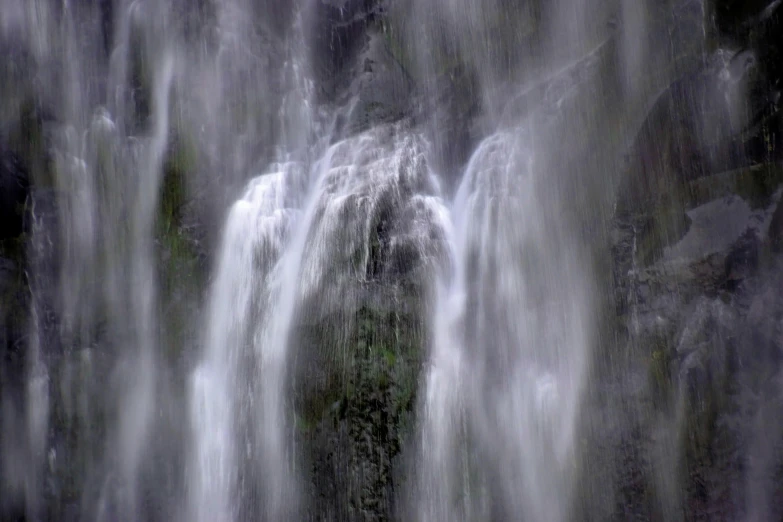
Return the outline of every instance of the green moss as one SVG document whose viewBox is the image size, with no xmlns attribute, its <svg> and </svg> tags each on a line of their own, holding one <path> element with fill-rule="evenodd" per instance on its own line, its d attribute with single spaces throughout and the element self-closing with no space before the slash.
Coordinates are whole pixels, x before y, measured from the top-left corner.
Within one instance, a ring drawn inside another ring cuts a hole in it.
<svg viewBox="0 0 783 522">
<path fill-rule="evenodd" d="M 776 164 L 765 164 L 703 177 L 692 181 L 674 184 L 666 190 L 661 189 L 658 194 L 652 194 L 643 202 L 637 202 L 638 206 L 634 209 L 628 208 L 623 210 L 647 215 L 646 222 L 637 237 L 637 262 L 642 266 L 646 266 L 660 258 L 665 247 L 673 244 L 681 239 L 688 230 L 689 222 L 686 212 L 710 201 L 733 194 L 740 195 L 753 209 L 766 208 L 771 204 L 773 195 L 783 182 L 783 168 Z"/>
<path fill-rule="evenodd" d="M 650 356 L 649 363 L 649 379 L 654 402 L 660 405 L 666 404 L 672 398 L 673 388 L 671 374 L 671 352 L 667 344 L 663 340 L 658 340 Z"/>
<path fill-rule="evenodd" d="M 160 203 L 160 214 L 164 220 L 168 220 L 172 224 L 180 224 L 182 216 L 182 210 L 186 202 L 186 180 L 189 174 L 195 173 L 197 161 L 197 153 L 193 144 L 185 138 L 179 138 L 170 149 L 164 161 L 162 185 Z"/>
<path fill-rule="evenodd" d="M 183 220 L 184 208 L 188 200 L 186 180 L 195 171 L 197 158 L 195 147 L 187 139 L 179 138 L 173 142 L 164 161 L 156 227 L 160 271 L 161 293 L 166 328 L 164 345 L 168 347 L 167 353 L 172 360 L 178 359 L 185 344 L 185 335 L 190 324 L 192 304 L 197 301 L 206 276 L 195 243 L 183 228 Z"/>
<path fill-rule="evenodd" d="M 736 194 L 743 198 L 752 208 L 764 208 L 768 206 L 774 193 L 783 182 L 783 168 L 779 164 L 769 163 L 720 173 L 710 176 L 703 177 L 688 183 L 686 188 L 680 189 L 688 194 L 686 203 L 690 209 L 712 200 L 732 194 Z"/>
<path fill-rule="evenodd" d="M 9 137 L 9 144 L 13 150 L 17 151 L 23 164 L 28 168 L 31 183 L 35 186 L 41 188 L 47 188 L 54 187 L 56 182 L 54 164 L 48 151 L 43 129 L 43 119 L 34 101 L 28 100 L 19 107 L 18 125 L 11 133 Z"/>
<path fill-rule="evenodd" d="M 313 416 L 309 415 L 302 415 L 298 413 L 294 413 L 294 425 L 297 430 L 301 433 L 308 433 L 314 430 L 316 426 L 313 421 Z"/>
<path fill-rule="evenodd" d="M 772 196 L 777 189 L 783 182 L 783 169 L 779 165 L 771 164 L 767 164 L 752 169 L 748 169 L 740 173 L 737 177 L 735 183 L 734 191 L 744 199 L 753 208 L 765 208 L 769 206 Z"/>
<path fill-rule="evenodd" d="M 389 348 L 385 348 L 383 351 L 382 355 L 385 360 L 387 366 L 392 367 L 395 365 L 397 356 L 396 355 L 393 351 L 388 349 Z"/>
<path fill-rule="evenodd" d="M 393 311 L 362 307 L 351 318 L 337 314 L 308 329 L 307 337 L 312 337 L 318 345 L 310 347 L 310 353 L 303 354 L 317 373 L 326 372 L 325 379 L 297 399 L 296 427 L 310 451 L 315 455 L 312 471 L 314 481 L 332 483 L 348 492 L 343 498 L 351 499 L 350 508 L 370 517 L 381 516 L 390 501 L 389 494 L 393 480 L 393 463 L 401 453 L 412 431 L 422 340 L 414 317 L 401 316 Z M 336 469 L 330 460 L 336 451 L 342 453 Z"/>
</svg>

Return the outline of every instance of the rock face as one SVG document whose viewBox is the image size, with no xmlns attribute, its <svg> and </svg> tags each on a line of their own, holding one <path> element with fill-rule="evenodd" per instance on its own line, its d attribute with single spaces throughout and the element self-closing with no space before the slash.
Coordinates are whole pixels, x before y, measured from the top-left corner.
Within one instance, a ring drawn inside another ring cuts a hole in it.
<svg viewBox="0 0 783 522">
<path fill-rule="evenodd" d="M 6 149 L 0 152 L 0 395 L 2 402 L 0 409 L 0 428 L 5 433 L 0 454 L 0 469 L 12 470 L 21 478 L 24 474 L 24 457 L 27 446 L 26 441 L 16 435 L 11 428 L 14 424 L 24 422 L 26 406 L 26 384 L 25 376 L 28 335 L 30 294 L 26 272 L 29 268 L 25 232 L 25 207 L 29 194 L 29 179 L 17 156 Z M 23 517 L 25 510 L 24 502 L 0 502 L 0 520 L 13 520 Z M 6 491 L 23 492 L 24 482 L 20 479 L 12 482 Z"/>
<path fill-rule="evenodd" d="M 27 303 L 26 292 L 27 279 L 24 273 L 27 267 L 25 235 L 26 216 L 26 207 L 30 193 L 30 181 L 26 170 L 17 156 L 7 149 L 0 149 L 0 342 L 0 357 L 7 358 L 9 373 L 13 374 L 20 369 L 24 359 L 21 348 L 26 322 L 24 303 Z M 10 359 L 16 361 L 12 365 Z"/>
<path fill-rule="evenodd" d="M 633 468 L 644 479 L 621 500 L 624 505 L 646 506 L 640 517 L 683 516 L 688 520 L 734 520 L 765 512 L 777 517 L 783 492 L 780 477 L 783 461 L 778 442 L 782 430 L 769 415 L 780 416 L 783 347 L 779 318 L 783 305 L 777 290 L 783 281 L 783 259 L 776 251 L 776 221 L 782 192 L 777 164 L 714 175 L 688 184 L 686 201 L 671 199 L 655 210 L 619 213 L 615 218 L 613 240 L 617 311 L 629 356 L 628 375 L 635 366 L 642 384 L 626 403 L 649 404 L 651 413 L 641 414 L 628 424 L 641 430 L 634 436 L 630 427 L 620 428 L 617 445 L 630 443 L 649 452 L 619 466 Z M 665 489 L 655 474 L 666 473 L 678 478 L 674 492 Z M 669 452 L 668 468 L 655 469 L 659 452 Z M 742 191 L 748 185 L 767 189 L 758 191 Z M 678 233 L 670 223 L 684 223 Z M 711 195 L 700 190 L 707 186 L 714 191 Z"/>
<path fill-rule="evenodd" d="M 404 488 L 404 466 L 406 450 L 413 449 L 416 400 L 425 336 L 420 314 L 404 314 L 363 307 L 354 316 L 325 318 L 321 323 L 302 329 L 299 336 L 300 349 L 310 354 L 324 354 L 324 348 L 332 347 L 332 360 L 320 360 L 314 367 L 322 370 L 306 374 L 299 387 L 301 396 L 297 417 L 297 436 L 308 450 L 305 455 L 306 475 L 310 480 L 310 503 L 313 511 L 308 517 L 315 520 L 388 520 L 398 509 L 395 504 Z"/>
<path fill-rule="evenodd" d="M 0 240 L 5 240 L 17 237 L 23 232 L 23 211 L 29 188 L 29 178 L 17 156 L 8 150 L 0 150 Z"/>
<path fill-rule="evenodd" d="M 755 441 L 767 437 L 779 440 L 780 428 L 769 415 L 780 415 L 781 342 L 780 325 L 781 302 L 774 290 L 781 284 L 781 258 L 762 255 L 762 262 L 745 263 L 737 270 L 736 258 L 758 259 L 759 238 L 751 231 L 725 250 L 676 268 L 659 265 L 637 272 L 629 289 L 636 299 L 624 321 L 629 331 L 628 341 L 635 351 L 633 358 L 642 359 L 641 368 L 646 368 L 646 390 L 628 401 L 653 404 L 652 416 L 640 420 L 643 436 L 634 443 L 652 450 L 662 445 L 674 452 L 671 470 L 684 491 L 670 509 L 680 510 L 690 520 L 736 520 L 756 510 L 774 513 L 783 492 L 778 475 L 783 462 L 776 442 L 760 448 Z M 642 459 L 629 465 L 650 477 L 655 474 Z M 652 478 L 634 494 L 647 495 L 658 487 Z M 751 491 L 764 497 L 752 499 L 745 496 Z M 628 505 L 636 503 L 627 497 Z"/>
<path fill-rule="evenodd" d="M 709 2 L 707 6 L 717 19 L 715 40 L 748 45 L 744 51 L 713 55 L 706 68 L 671 85 L 650 113 L 633 145 L 616 200 L 611 236 L 617 343 L 612 343 L 599 390 L 590 425 L 598 452 L 615 455 L 610 464 L 594 462 L 593 472 L 617 484 L 615 497 L 603 499 L 606 520 L 723 520 L 780 518 L 783 493 L 780 413 L 783 342 L 780 326 L 781 301 L 778 290 L 783 280 L 783 259 L 779 253 L 782 181 L 778 152 L 779 120 L 777 108 L 768 103 L 777 97 L 777 66 L 770 57 L 779 46 L 769 30 L 781 22 L 774 3 Z M 745 82 L 741 95 L 750 99 L 739 113 L 730 104 L 704 103 L 721 80 L 741 71 Z M 601 492 L 588 488 L 588 504 L 599 512 Z M 616 390 L 623 390 L 624 399 L 611 399 Z"/>
</svg>

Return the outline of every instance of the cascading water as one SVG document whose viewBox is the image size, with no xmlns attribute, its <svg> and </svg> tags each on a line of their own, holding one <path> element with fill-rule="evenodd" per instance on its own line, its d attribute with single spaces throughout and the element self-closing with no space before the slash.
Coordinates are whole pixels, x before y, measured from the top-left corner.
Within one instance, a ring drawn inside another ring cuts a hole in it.
<svg viewBox="0 0 783 522">
<path fill-rule="evenodd" d="M 234 204 L 228 219 L 215 282 L 208 310 L 205 359 L 192 376 L 191 406 L 194 440 L 190 519 L 196 520 L 234 520 L 239 513 L 240 497 L 238 490 L 241 478 L 237 471 L 252 462 L 265 471 L 269 483 L 263 488 L 271 493 L 265 505 L 269 518 L 280 519 L 283 500 L 291 485 L 286 482 L 286 449 L 283 442 L 280 396 L 283 390 L 280 380 L 284 370 L 284 340 L 264 333 L 276 324 L 276 296 L 290 288 L 275 288 L 273 270 L 279 260 L 294 221 L 297 187 L 301 185 L 302 167 L 296 164 L 286 164 L 277 172 L 264 175 L 253 182 L 244 197 Z M 247 426 L 237 426 L 235 419 L 258 415 L 257 423 L 249 422 Z M 259 375 L 264 377 L 262 389 L 255 387 Z M 234 432 L 243 427 L 246 433 Z"/>
<path fill-rule="evenodd" d="M 775 56 L 761 45 L 777 27 L 780 1 L 737 10 L 734 31 L 724 28 L 730 1 L 714 0 L 65 0 L 4 0 L 0 12 L 0 520 L 190 521 L 301 520 L 539 521 L 720 518 L 770 520 L 780 516 L 779 423 L 763 422 L 780 412 L 780 299 L 768 290 L 783 280 L 777 92 Z M 745 43 L 733 42 L 721 49 L 720 30 Z"/>
<path fill-rule="evenodd" d="M 288 254 L 308 185 L 307 165 L 296 160 L 272 165 L 273 171 L 252 180 L 242 198 L 232 206 L 223 235 L 216 272 L 206 312 L 203 359 L 191 377 L 189 396 L 192 433 L 189 463 L 188 520 L 240 520 L 252 516 L 270 520 L 294 519 L 297 499 L 291 448 L 288 439 L 286 404 L 286 346 L 297 282 L 296 263 L 301 254 Z M 310 130 L 316 125 L 315 114 L 309 109 L 312 89 L 302 71 L 301 25 L 291 37 L 282 81 L 288 87 L 277 115 L 283 136 L 278 140 L 285 156 L 301 155 L 303 147 L 308 145 Z M 236 46 L 243 44 L 242 34 L 247 10 L 238 3 L 227 2 L 221 5 L 221 27 L 226 30 L 225 45 L 234 52 L 248 52 Z"/>
<path fill-rule="evenodd" d="M 453 217 L 453 251 L 456 269 L 448 286 L 441 289 L 433 320 L 435 327 L 432 365 L 428 373 L 423 425 L 424 463 L 420 520 L 471 520 L 521 517 L 527 520 L 567 520 L 576 457 L 574 443 L 577 416 L 589 358 L 590 312 L 578 253 L 571 250 L 557 217 L 561 211 L 546 195 L 542 178 L 548 174 L 533 149 L 533 125 L 501 132 L 482 141 L 470 161 L 450 212 Z"/>
<path fill-rule="evenodd" d="M 352 272 L 373 264 L 369 238 L 373 219 L 380 212 L 409 205 L 415 221 L 427 224 L 431 212 L 438 212 L 437 185 L 426 167 L 415 137 L 406 137 L 403 129 L 378 129 L 333 145 L 312 167 L 313 184 L 305 205 L 301 204 L 307 177 L 302 164 L 287 164 L 278 172 L 264 175 L 251 182 L 244 197 L 234 204 L 229 216 L 208 312 L 207 355 L 192 377 L 191 402 L 194 440 L 191 518 L 198 520 L 238 520 L 242 507 L 271 521 L 292 518 L 295 504 L 293 474 L 295 470 L 285 428 L 292 421 L 286 414 L 286 370 L 291 331 L 298 314 L 324 314 L 332 307 L 350 308 L 362 299 L 351 290 L 352 279 L 367 279 L 363 272 Z"/>
<path fill-rule="evenodd" d="M 53 131 L 53 191 L 60 197 L 56 207 L 59 238 L 53 229 L 41 226 L 32 232 L 40 236 L 34 244 L 63 244 L 60 274 L 47 268 L 35 275 L 41 280 L 32 286 L 33 292 L 51 293 L 50 285 L 59 283 L 62 322 L 60 334 L 62 343 L 76 343 L 89 360 L 93 334 L 90 330 L 96 314 L 101 314 L 112 332 L 118 355 L 116 365 L 116 425 L 107 431 L 105 454 L 101 458 L 107 472 L 93 516 L 97 519 L 132 519 L 139 510 L 138 491 L 143 449 L 149 437 L 154 409 L 158 328 L 154 307 L 156 296 L 151 235 L 158 198 L 161 169 L 169 132 L 169 97 L 173 73 L 172 56 L 160 26 L 150 28 L 143 37 L 156 47 L 156 57 L 148 65 L 152 79 L 149 85 L 149 131 L 144 137 L 130 137 L 125 128 L 131 118 L 127 73 L 130 31 L 119 31 L 118 51 L 108 67 L 108 84 L 115 95 L 107 99 L 108 110 L 95 110 L 89 85 L 81 79 L 96 63 L 80 49 L 89 46 L 93 27 L 86 24 L 81 34 L 75 25 L 80 19 L 66 8 L 58 25 L 46 9 L 29 4 L 26 10 L 28 28 L 38 35 L 37 59 L 51 64 L 42 81 L 63 83 L 62 92 L 54 93 L 66 123 Z M 31 388 L 39 386 L 44 368 L 54 357 L 49 348 L 41 348 L 46 355 L 30 369 Z M 37 462 L 47 458 L 49 468 L 59 465 L 56 447 L 30 456 Z M 41 267 L 52 265 L 53 248 L 33 249 L 32 258 L 41 257 Z M 140 12 L 137 5 L 128 5 L 125 20 L 129 25 L 142 16 L 150 16 L 153 12 Z M 35 439 L 47 440 L 48 422 L 38 421 Z M 33 397 L 27 404 L 31 411 L 42 408 Z M 33 324 L 35 337 L 46 328 L 39 322 Z M 37 507 L 29 507 L 34 517 L 43 514 Z M 42 307 L 39 318 L 52 313 Z M 111 513 L 99 506 L 113 505 Z"/>
<path fill-rule="evenodd" d="M 137 0 L 114 2 L 7 2 L 0 9 L 4 38 L 17 38 L 36 70 L 40 102 L 55 109 L 54 114 L 33 113 L 29 122 L 38 139 L 25 135 L 38 163 L 32 174 L 38 188 L 31 201 L 31 245 L 33 321 L 29 324 L 37 355 L 28 357 L 27 446 L 28 471 L 7 470 L 6 477 L 19 473 L 29 519 L 80 517 L 93 520 L 134 520 L 192 512 L 165 496 L 177 495 L 175 421 L 169 408 L 179 400 L 177 386 L 165 379 L 174 365 L 165 355 L 172 352 L 172 325 L 161 322 L 164 298 L 159 293 L 161 243 L 173 265 L 181 254 L 182 209 L 164 193 L 171 183 L 191 184 L 176 190 L 194 192 L 220 181 L 200 179 L 194 168 L 189 179 L 172 179 L 172 172 L 189 161 L 190 148 L 203 143 L 207 163 L 231 156 L 235 165 L 222 165 L 222 182 L 230 186 L 248 166 L 248 146 L 266 132 L 234 106 L 251 76 L 261 74 L 264 56 L 249 55 L 244 47 L 266 29 L 252 26 L 254 11 L 240 2 L 221 2 L 211 20 L 204 10 L 194 17 L 176 3 Z M 294 49 L 283 60 L 282 84 L 288 84 L 281 108 L 247 95 L 246 106 L 282 124 L 281 146 L 292 151 L 301 146 L 309 125 Z M 209 474 L 193 472 L 200 503 L 211 508 L 195 511 L 201 516 L 228 514 L 236 499 L 220 498 L 207 485 Z M 231 313 L 216 304 L 205 344 L 215 347 L 228 334 L 218 312 Z M 281 432 L 266 452 L 267 458 L 282 458 Z M 278 417 L 258 421 L 271 433 Z M 6 434 L 16 430 L 6 415 L 3 426 Z M 213 400 L 220 401 L 220 385 L 212 383 Z M 157 452 L 166 453 L 166 462 L 152 463 Z M 207 413 L 226 414 L 221 403 Z M 239 133 L 239 139 L 218 139 L 227 133 Z M 186 124 L 201 132 L 180 133 Z M 165 492 L 152 482 L 169 481 Z M 284 41 L 280 47 L 287 51 L 297 47 Z M 53 490 L 48 477 L 61 477 Z M 219 434 L 200 445 L 216 444 Z M 257 432 L 256 427 L 245 426 L 249 435 Z"/>
</svg>

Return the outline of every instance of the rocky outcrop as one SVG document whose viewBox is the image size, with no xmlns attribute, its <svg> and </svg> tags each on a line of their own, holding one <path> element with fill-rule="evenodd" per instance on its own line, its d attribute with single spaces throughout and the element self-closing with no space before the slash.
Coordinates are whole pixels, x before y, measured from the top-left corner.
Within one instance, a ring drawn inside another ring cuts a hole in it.
<svg viewBox="0 0 783 522">
<path fill-rule="evenodd" d="M 779 410 L 782 398 L 779 383 L 783 375 L 783 338 L 779 327 L 783 303 L 776 290 L 783 282 L 783 259 L 776 252 L 776 218 L 781 197 L 780 165 L 762 165 L 672 185 L 671 189 L 684 197 L 664 197 L 650 207 L 619 211 L 614 222 L 615 299 L 620 328 L 631 351 L 628 372 L 635 366 L 644 385 L 627 402 L 650 405 L 650 413 L 641 415 L 620 431 L 618 441 L 636 440 L 632 444 L 649 452 L 621 465 L 633 467 L 643 478 L 637 488 L 626 491 L 623 504 L 645 506 L 646 516 L 683 516 L 688 520 L 733 520 L 757 513 L 777 513 L 783 488 L 777 477 L 783 464 L 777 443 L 767 442 L 783 433 L 774 422 L 766 423 L 760 419 Z M 677 478 L 674 496 L 657 477 L 661 472 Z M 670 467 L 656 470 L 656 458 L 668 453 Z M 630 426 L 640 426 L 641 434 L 633 435 Z M 679 231 L 672 223 L 682 223 Z"/>
<path fill-rule="evenodd" d="M 597 450 L 616 456 L 603 472 L 617 485 L 615 498 L 605 500 L 606 518 L 650 520 L 723 520 L 779 518 L 783 487 L 783 455 L 780 443 L 781 388 L 783 349 L 779 318 L 783 304 L 777 295 L 783 281 L 783 260 L 779 251 L 783 173 L 779 160 L 778 65 L 772 57 L 779 47 L 772 29 L 781 23 L 775 2 L 706 2 L 705 6 L 717 22 L 712 40 L 724 45 L 701 70 L 676 82 L 658 99 L 631 148 L 626 173 L 619 188 L 611 230 L 617 341 L 610 350 L 619 368 L 607 364 L 595 411 L 627 412 L 602 425 L 589 421 Z M 731 100 L 732 93 L 750 101 L 738 107 Z M 590 490 L 590 505 L 595 506 L 601 492 Z M 612 399 L 612 390 L 623 389 L 624 398 Z M 735 77 L 739 82 L 721 83 Z"/>
<path fill-rule="evenodd" d="M 368 40 L 368 32 L 371 31 L 384 12 L 383 1 L 375 0 L 318 0 L 305 12 L 311 64 L 321 87 L 321 94 L 327 100 L 335 100 L 352 82 L 354 78 L 353 74 L 358 55 L 364 50 Z"/>
<path fill-rule="evenodd" d="M 402 489 L 403 463 L 414 436 L 414 422 L 422 366 L 426 352 L 426 306 L 434 268 L 445 260 L 444 233 L 438 220 L 439 202 L 428 194 L 434 191 L 418 137 L 406 125 L 385 125 L 335 145 L 319 189 L 302 264 L 300 307 L 292 333 L 290 359 L 297 445 L 303 452 L 302 472 L 309 518 L 327 521 L 391 520 Z"/>
</svg>

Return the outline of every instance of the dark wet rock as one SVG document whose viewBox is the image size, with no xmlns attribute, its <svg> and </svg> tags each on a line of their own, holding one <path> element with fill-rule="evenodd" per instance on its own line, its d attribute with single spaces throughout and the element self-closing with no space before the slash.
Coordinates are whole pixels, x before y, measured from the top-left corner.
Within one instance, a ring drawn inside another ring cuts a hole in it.
<svg viewBox="0 0 783 522">
<path fill-rule="evenodd" d="M 59 331 L 61 318 L 59 314 L 60 284 L 60 257 L 62 253 L 61 231 L 59 227 L 59 206 L 60 198 L 55 190 L 47 189 L 34 189 L 31 193 L 25 216 L 25 228 L 27 236 L 25 243 L 25 270 L 29 273 L 30 313 L 36 317 L 37 335 L 46 356 L 59 357 L 62 353 L 62 345 Z"/>
<path fill-rule="evenodd" d="M 349 102 L 350 110 L 347 116 L 347 133 L 353 134 L 374 125 L 396 121 L 410 114 L 413 89 L 413 84 L 407 73 L 388 48 L 386 40 L 382 34 L 376 32 L 370 36 L 365 47 L 356 60 L 357 70 L 352 76 L 353 80 L 348 92 L 354 100 Z"/>
<path fill-rule="evenodd" d="M 28 186 L 42 188 L 50 188 L 54 186 L 54 169 L 50 152 L 51 130 L 55 121 L 55 115 L 34 98 L 27 98 L 18 105 L 11 123 L 7 123 L 5 130 L 7 150 L 11 151 L 26 174 Z"/>
<path fill-rule="evenodd" d="M 621 428 L 619 440 L 650 448 L 631 464 L 643 478 L 636 490 L 628 492 L 627 503 L 652 494 L 656 499 L 643 519 L 671 518 L 672 509 L 691 520 L 736 520 L 754 509 L 772 513 L 777 484 L 776 479 L 758 479 L 758 473 L 769 473 L 783 462 L 772 444 L 760 449 L 755 441 L 765 440 L 765 433 L 781 434 L 780 427 L 759 424 L 756 418 L 783 399 L 777 382 L 783 370 L 783 343 L 779 320 L 783 304 L 778 296 L 783 280 L 783 259 L 768 247 L 774 244 L 776 215 L 781 191 L 777 165 L 766 165 L 705 176 L 670 186 L 676 197 L 661 196 L 654 204 L 632 208 L 619 205 L 612 234 L 616 309 L 630 349 L 628 368 L 647 367 L 647 385 L 629 400 L 634 404 L 649 401 L 657 416 L 643 416 Z M 688 228 L 658 244 L 656 256 L 644 257 L 645 223 L 653 223 L 653 230 L 665 230 L 662 216 L 679 214 L 688 218 Z M 668 450 L 672 477 L 678 477 L 680 500 L 660 489 L 644 458 L 658 461 Z M 749 487 L 767 491 L 757 502 L 745 501 Z M 634 439 L 633 425 L 659 435 Z M 768 462 L 747 465 L 756 453 L 764 454 Z"/>
<path fill-rule="evenodd" d="M 771 218 L 768 231 L 768 237 L 773 249 L 776 251 L 780 251 L 783 247 L 783 197 L 779 202 Z"/>
<path fill-rule="evenodd" d="M 434 191 L 419 137 L 407 135 L 406 130 L 397 125 L 378 127 L 372 132 L 337 145 L 331 159 L 330 171 L 322 183 L 327 186 L 350 188 L 350 193 L 340 198 L 329 189 L 322 193 L 317 203 L 315 229 L 327 240 L 314 236 L 310 238 L 313 246 L 305 248 L 303 271 L 311 276 L 303 289 L 303 315 L 312 322 L 339 309 L 348 314 L 365 305 L 409 312 L 418 306 L 423 290 L 429 282 L 427 278 L 439 260 L 444 259 L 443 234 L 434 198 L 424 195 Z M 345 172 L 346 160 L 352 161 L 351 167 L 358 175 Z M 405 146 L 398 142 L 393 148 L 388 146 L 399 139 L 405 140 Z"/>
<path fill-rule="evenodd" d="M 8 290 L 12 284 L 12 280 L 18 268 L 16 264 L 12 260 L 0 257 L 0 292 L 4 292 Z"/>
<path fill-rule="evenodd" d="M 18 236 L 23 232 L 24 214 L 24 208 L 30 186 L 30 179 L 19 158 L 10 151 L 0 149 L 0 241 Z"/>
<path fill-rule="evenodd" d="M 731 290 L 736 288 L 739 282 L 753 275 L 758 269 L 760 265 L 761 247 L 761 241 L 757 233 L 749 228 L 730 249 L 725 260 L 725 276 L 727 289 Z"/>
<path fill-rule="evenodd" d="M 24 375 L 29 304 L 29 290 L 27 282 L 28 259 L 26 225 L 30 192 L 30 179 L 18 156 L 0 145 L 0 362 L 5 370 L 0 377 L 0 386 L 5 386 L 9 389 L 19 389 Z"/>
<path fill-rule="evenodd" d="M 781 40 L 779 30 L 782 21 L 781 16 L 780 3 L 776 0 L 712 0 L 711 7 L 719 37 L 747 47 L 755 48 L 762 52 L 762 61 L 767 72 L 773 82 L 780 79 L 780 65 L 775 63 L 781 49 Z"/>
<path fill-rule="evenodd" d="M 406 451 L 412 444 L 418 377 L 424 351 L 420 315 L 402 315 L 362 307 L 354 316 L 328 317 L 320 324 L 300 329 L 298 336 L 300 349 L 308 352 L 308 365 L 298 371 L 296 436 L 304 448 L 308 495 L 318 520 L 333 521 L 388 520 L 395 511 L 396 494 L 403 490 L 401 469 Z"/>
<path fill-rule="evenodd" d="M 644 122 L 630 153 L 630 170 L 634 176 L 625 180 L 622 190 L 627 197 L 637 201 L 641 197 L 652 197 L 669 189 L 711 173 L 729 170 L 742 166 L 746 159 L 741 148 L 740 131 L 749 124 L 752 117 L 745 108 L 743 84 L 749 82 L 756 63 L 751 52 L 732 54 L 727 51 L 718 51 L 707 66 L 703 70 L 680 79 L 674 83 L 661 95 Z"/>
<path fill-rule="evenodd" d="M 313 230 L 302 260 L 302 300 L 295 317 L 291 343 L 291 368 L 298 446 L 302 448 L 306 495 L 311 502 L 312 516 L 319 520 L 389 520 L 402 487 L 400 467 L 413 432 L 412 420 L 425 348 L 425 306 L 435 267 L 442 260 L 444 239 L 435 199 L 425 194 L 434 192 L 419 137 L 398 125 L 388 125 L 337 144 L 330 155 L 331 162 L 321 181 L 324 188 L 315 204 Z"/>
<path fill-rule="evenodd" d="M 6 368 L 13 375 L 22 373 L 24 366 L 24 352 L 23 345 L 26 335 L 28 296 L 25 280 L 20 259 L 14 260 L 0 257 L 0 359 L 5 361 Z"/>
<path fill-rule="evenodd" d="M 709 389 L 716 382 L 721 381 L 725 378 L 727 352 L 726 341 L 732 337 L 737 324 L 736 311 L 719 299 L 699 297 L 685 314 L 687 321 L 678 336 L 675 350 L 681 389 L 686 389 L 692 401 L 699 396 L 711 395 Z"/>
<path fill-rule="evenodd" d="M 429 110 L 425 109 L 427 121 L 425 125 L 434 148 L 433 153 L 434 167 L 443 172 L 455 172 L 470 158 L 470 152 L 479 141 L 479 129 L 476 119 L 481 113 L 480 93 L 478 76 L 476 72 L 457 63 L 438 76 L 435 82 L 432 95 L 433 105 Z"/>
<path fill-rule="evenodd" d="M 783 181 L 783 170 L 776 164 L 767 164 L 700 177 L 692 181 L 660 186 L 657 191 L 644 196 L 641 200 L 621 189 L 618 196 L 616 226 L 614 230 L 613 249 L 634 252 L 632 257 L 622 257 L 633 261 L 639 267 L 646 267 L 662 258 L 691 260 L 724 251 L 750 228 L 761 240 L 766 236 L 779 194 L 778 189 Z"/>
<path fill-rule="evenodd" d="M 783 13 L 780 2 L 773 0 L 755 0 L 746 2 L 734 0 L 712 0 L 710 7 L 715 26 L 717 42 L 728 48 L 751 51 L 756 56 L 758 75 L 748 91 L 752 110 L 749 125 L 744 129 L 742 138 L 744 154 L 753 161 L 762 162 L 780 158 L 783 136 L 780 131 L 783 123 L 779 107 L 781 80 L 783 80 L 783 69 L 781 55 L 783 48 Z"/>
<path fill-rule="evenodd" d="M 352 135 L 376 124 L 382 124 L 398 120 L 411 114 L 414 88 L 414 83 L 400 50 L 394 47 L 396 42 L 390 35 L 383 2 L 364 0 L 358 1 L 315 1 L 308 23 L 315 28 L 308 40 L 320 98 L 324 101 L 344 108 L 337 122 L 337 136 Z"/>
<path fill-rule="evenodd" d="M 193 144 L 183 137 L 179 136 L 170 142 L 163 164 L 163 174 L 155 230 L 155 238 L 163 331 L 167 348 L 164 355 L 175 367 L 192 355 L 189 350 L 196 345 L 197 327 L 188 319 L 197 315 L 206 283 L 210 260 L 207 248 L 207 229 L 198 208 L 187 181 L 193 179 L 199 155 Z"/>
<path fill-rule="evenodd" d="M 378 0 L 318 0 L 311 5 L 305 21 L 308 28 L 308 44 L 311 55 L 311 63 L 320 87 L 321 93 L 326 101 L 334 101 L 347 89 L 354 79 L 352 75 L 358 55 L 368 42 L 368 31 L 383 13 L 383 2 Z"/>
</svg>

